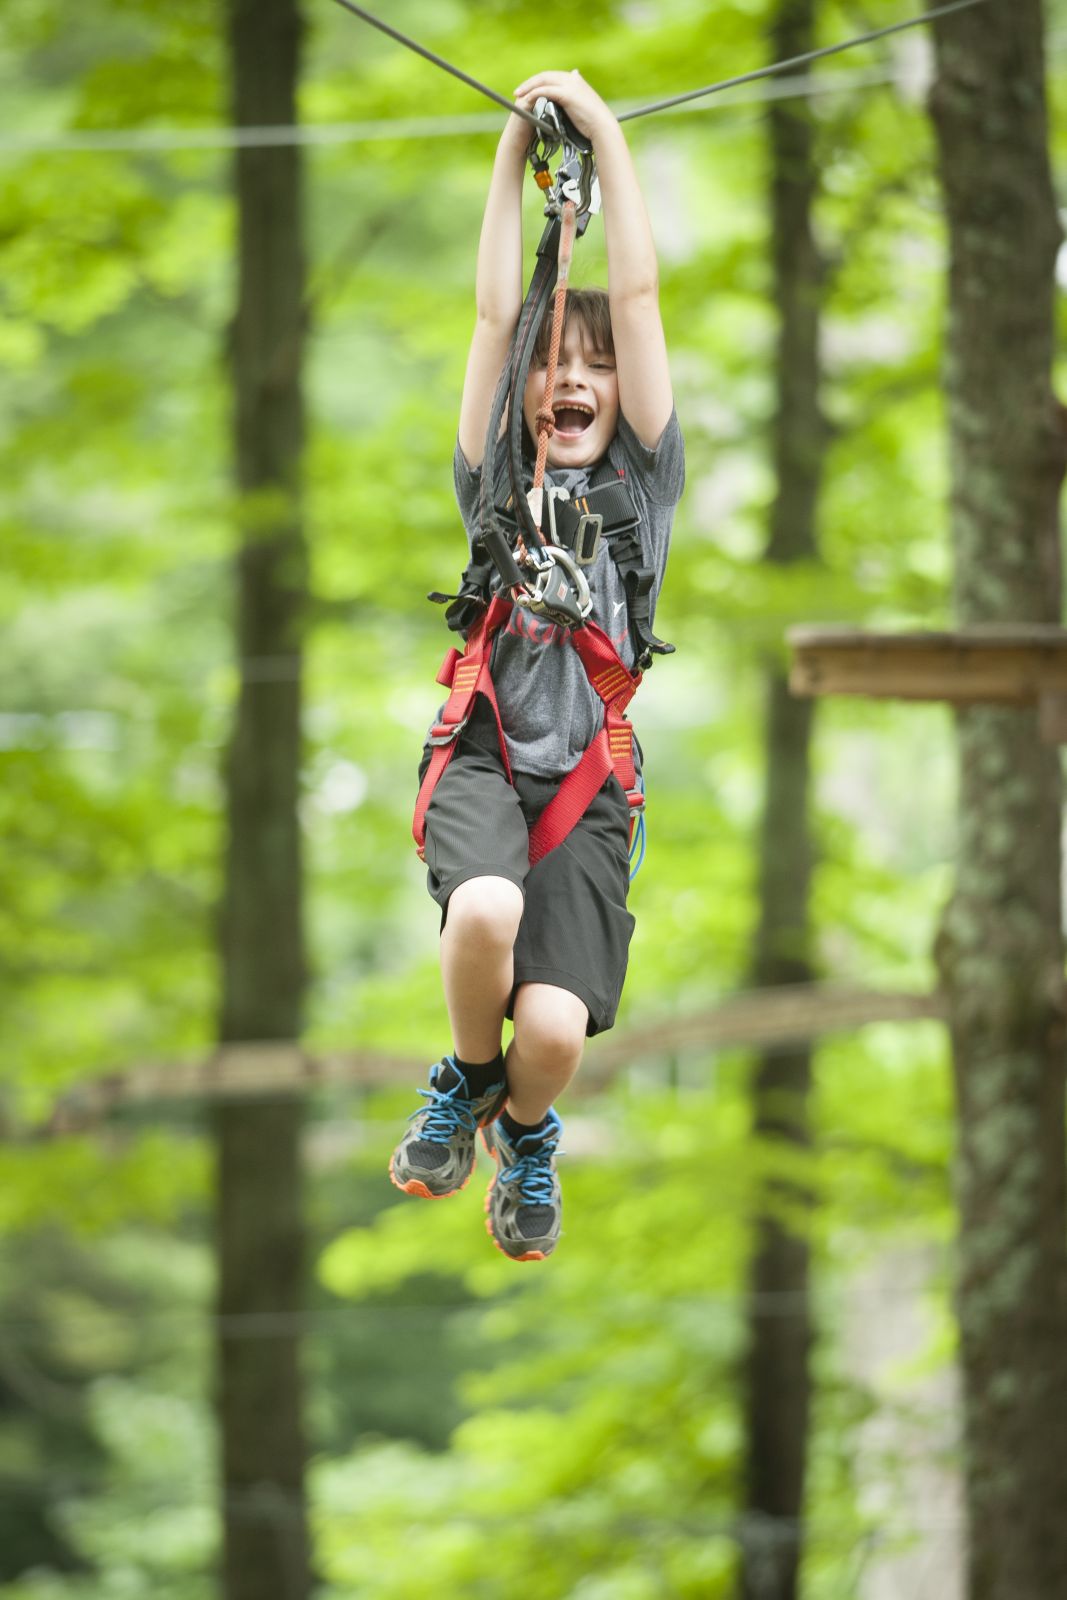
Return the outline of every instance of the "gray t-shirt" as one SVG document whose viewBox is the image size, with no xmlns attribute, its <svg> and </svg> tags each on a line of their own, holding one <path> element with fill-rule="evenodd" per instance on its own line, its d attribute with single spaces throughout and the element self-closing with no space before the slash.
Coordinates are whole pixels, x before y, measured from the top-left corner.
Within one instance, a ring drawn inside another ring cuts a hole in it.
<svg viewBox="0 0 1067 1600">
<path fill-rule="evenodd" d="M 601 725 L 603 705 L 591 687 L 566 629 L 518 605 L 496 638 L 492 672 L 509 756 L 513 769 L 548 777 L 562 776 L 575 766 Z M 640 518 L 638 533 L 645 563 L 653 569 L 652 614 L 666 566 L 673 515 L 684 486 L 684 446 L 677 415 L 673 413 L 654 451 L 643 446 L 623 416 L 606 455 L 612 466 L 623 471 Z M 608 634 L 626 665 L 633 667 L 625 594 L 613 556 L 604 540 L 592 564 L 584 569 L 593 601 L 592 619 Z M 470 543 L 477 534 L 480 469 L 471 469 L 457 443 L 454 464 L 456 496 Z M 566 487 L 571 498 L 587 489 L 595 465 L 583 471 L 546 472 L 546 485 Z M 493 593 L 501 588 L 500 578 L 494 574 Z"/>
</svg>

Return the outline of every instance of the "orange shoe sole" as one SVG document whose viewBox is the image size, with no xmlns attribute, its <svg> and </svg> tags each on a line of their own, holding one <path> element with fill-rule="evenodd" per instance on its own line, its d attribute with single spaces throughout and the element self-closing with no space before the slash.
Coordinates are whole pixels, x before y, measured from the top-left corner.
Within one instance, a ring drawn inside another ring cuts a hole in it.
<svg viewBox="0 0 1067 1600">
<path fill-rule="evenodd" d="M 458 1188 L 441 1193 L 435 1193 L 419 1180 L 411 1179 L 405 1183 L 401 1183 L 396 1176 L 390 1163 L 389 1175 L 392 1182 L 400 1191 L 413 1196 L 434 1200 L 451 1198 L 466 1188 L 470 1181 L 470 1176 Z"/>
<path fill-rule="evenodd" d="M 516 1256 L 504 1249 L 495 1236 L 492 1229 L 490 1214 L 492 1192 L 499 1177 L 499 1159 L 483 1135 L 483 1139 L 487 1151 L 493 1160 L 495 1169 L 494 1176 L 489 1185 L 485 1196 L 484 1209 L 486 1216 L 486 1230 L 493 1244 L 506 1259 L 516 1262 L 522 1262 L 547 1259 L 547 1252 L 532 1250 Z"/>
<path fill-rule="evenodd" d="M 435 1193 L 418 1179 L 410 1179 L 405 1183 L 400 1182 L 395 1173 L 394 1166 L 394 1157 L 390 1157 L 389 1176 L 392 1183 L 402 1192 L 415 1196 L 432 1200 L 450 1198 L 466 1189 L 473 1177 L 474 1166 L 462 1184 L 443 1193 Z M 478 1125 L 481 1130 L 487 1127 L 501 1115 L 503 1107 L 497 1113 Z M 486 1150 L 490 1149 L 486 1141 Z"/>
</svg>

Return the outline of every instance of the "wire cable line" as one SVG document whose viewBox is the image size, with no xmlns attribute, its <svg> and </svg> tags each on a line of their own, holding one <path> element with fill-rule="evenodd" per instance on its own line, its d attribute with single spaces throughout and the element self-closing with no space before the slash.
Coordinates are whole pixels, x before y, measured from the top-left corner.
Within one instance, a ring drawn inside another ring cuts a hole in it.
<svg viewBox="0 0 1067 1600">
<path fill-rule="evenodd" d="M 500 124 L 488 114 L 473 113 L 464 115 L 387 118 L 312 124 L 189 128 L 90 129 L 31 136 L 0 137 L 0 155 L 57 154 L 99 151 L 148 154 L 195 150 L 330 145 L 385 140 L 415 140 L 497 132 Z M 625 107 L 616 114 L 620 123 L 664 110 L 680 111 L 699 99 L 726 92 L 729 104 L 750 104 L 786 98 L 805 98 L 892 83 L 898 75 L 881 70 L 794 78 L 780 84 L 766 83 L 763 92 L 739 97 L 729 91 L 788 72 L 797 67 L 985 2 L 981 0 L 954 0 L 949 4 L 892 25 L 644 106 Z M 517 112 L 538 128 L 545 126 L 513 103 L 354 4 L 352 0 L 336 0 L 339 5 L 364 19 L 512 112 Z M 1052 34 L 1048 41 L 1049 55 L 1059 54 L 1067 43 L 1067 34 Z"/>
<path fill-rule="evenodd" d="M 622 122 L 670 108 L 686 102 L 774 75 L 926 23 L 947 15 L 985 2 L 985 0 L 952 0 L 952 2 L 919 15 L 852 38 L 738 75 L 620 114 L 618 120 Z"/>
<path fill-rule="evenodd" d="M 986 3 L 986 0 L 951 0 L 951 2 L 905 20 L 812 51 L 624 112 L 617 118 L 621 122 L 644 116 L 766 77 L 791 70 L 797 67 L 938 19 L 958 11 Z M 349 0 L 336 0 L 337 4 L 507 109 L 522 116 L 543 132 L 550 133 L 550 129 L 526 110 L 454 66 L 438 55 Z"/>
<path fill-rule="evenodd" d="M 70 129 L 61 132 L 0 137 L 0 156 L 100 152 L 153 155 L 189 151 L 226 151 L 239 148 L 322 147 L 369 142 L 444 139 L 482 134 L 498 136 L 500 124 L 493 112 L 476 112 L 446 116 L 399 117 L 330 122 L 252 126 L 165 127 Z M 843 71 L 772 81 L 750 94 L 728 94 L 718 105 L 746 107 L 784 99 L 812 98 L 887 85 L 897 81 L 898 73 L 881 69 L 865 69 L 852 73 Z M 675 107 L 675 114 L 700 114 L 706 107 Z"/>
<path fill-rule="evenodd" d="M 552 136 L 554 131 L 550 124 L 543 122 L 528 111 L 453 65 L 443 58 L 349 0 L 336 0 L 337 4 L 458 79 L 505 108 L 511 113 L 516 113 L 545 135 Z"/>
<path fill-rule="evenodd" d="M 482 1317 L 512 1306 L 515 1302 L 489 1297 L 447 1300 L 361 1301 L 287 1311 L 219 1312 L 197 1306 L 104 1306 L 104 1313 L 118 1325 L 137 1329 L 146 1338 L 152 1331 L 172 1335 L 176 1343 L 188 1341 L 191 1329 L 208 1336 L 215 1332 L 235 1340 L 268 1340 L 347 1331 L 364 1323 L 407 1326 L 416 1318 L 432 1321 L 454 1316 Z M 800 1289 L 749 1291 L 745 1289 L 601 1296 L 601 1314 L 617 1325 L 661 1320 L 666 1311 L 691 1312 L 706 1320 L 718 1319 L 732 1323 L 743 1317 L 786 1321 L 795 1316 L 839 1316 L 843 1307 L 876 1320 L 887 1306 L 913 1305 L 939 1292 L 936 1274 L 922 1280 L 851 1290 L 847 1278 L 830 1279 L 809 1291 Z M 0 1335 L 8 1344 L 39 1348 L 42 1319 L 17 1314 L 0 1317 Z M 98 1326 L 100 1311 L 69 1311 L 57 1320 L 64 1334 L 75 1336 Z"/>
<path fill-rule="evenodd" d="M 100 151 L 139 154 L 341 144 L 381 140 L 420 140 L 498 131 L 500 125 L 493 115 L 479 112 L 453 116 L 388 118 L 320 123 L 187 127 L 165 127 L 72 129 L 57 133 L 0 138 L 0 154 L 71 153 Z"/>
</svg>

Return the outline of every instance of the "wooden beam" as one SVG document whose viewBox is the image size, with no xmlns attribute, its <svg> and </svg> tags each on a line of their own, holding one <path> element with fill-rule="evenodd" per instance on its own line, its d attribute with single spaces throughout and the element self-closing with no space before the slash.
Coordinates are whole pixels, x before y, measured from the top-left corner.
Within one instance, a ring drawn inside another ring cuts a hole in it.
<svg viewBox="0 0 1067 1600">
<path fill-rule="evenodd" d="M 1053 626 L 1034 624 L 972 628 L 951 632 L 877 633 L 849 628 L 806 626 L 790 629 L 786 638 L 794 654 L 789 687 L 799 696 L 850 695 L 970 705 L 982 703 L 1042 707 L 1042 726 L 1051 742 L 1061 742 L 1065 720 L 1060 713 L 1067 691 L 1067 631 Z"/>
<path fill-rule="evenodd" d="M 118 1109 L 159 1106 L 184 1102 L 255 1099 L 300 1095 L 331 1083 L 355 1087 L 386 1087 L 420 1079 L 426 1070 L 425 1060 L 360 1050 L 340 1051 L 314 1055 L 293 1042 L 253 1041 L 218 1047 L 202 1060 L 148 1063 L 79 1083 L 63 1093 L 46 1122 L 31 1132 L 36 1138 L 61 1136 L 96 1128 Z"/>
<path fill-rule="evenodd" d="M 767 1049 L 785 1047 L 880 1022 L 944 1021 L 946 1008 L 940 995 L 853 989 L 828 985 L 799 985 L 746 992 L 731 997 L 708 1010 L 638 1026 L 591 1045 L 577 1083 L 584 1078 L 588 1087 L 601 1085 L 623 1066 L 635 1060 L 661 1058 L 684 1050 L 738 1048 Z"/>
<path fill-rule="evenodd" d="M 426 1060 L 363 1049 L 312 1054 L 294 1043 L 264 1041 L 221 1046 L 202 1060 L 149 1063 L 77 1084 L 64 1093 L 45 1122 L 31 1129 L 2 1128 L 0 1134 L 10 1139 L 46 1139 L 94 1130 L 118 1110 L 190 1102 L 299 1095 L 328 1084 L 367 1088 L 413 1086 L 424 1080 Z M 705 1011 L 636 1026 L 591 1044 L 586 1062 L 573 1087 L 577 1093 L 597 1093 L 622 1068 L 636 1060 L 662 1058 L 684 1050 L 782 1046 L 875 1023 L 944 1018 L 940 996 L 799 985 L 738 994 Z"/>
</svg>

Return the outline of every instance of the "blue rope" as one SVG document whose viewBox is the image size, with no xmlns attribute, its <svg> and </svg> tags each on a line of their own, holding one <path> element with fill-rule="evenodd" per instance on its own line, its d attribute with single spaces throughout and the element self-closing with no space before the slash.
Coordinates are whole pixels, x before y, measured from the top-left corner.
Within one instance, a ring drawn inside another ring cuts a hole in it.
<svg viewBox="0 0 1067 1600">
<path fill-rule="evenodd" d="M 633 881 L 637 875 L 645 859 L 646 847 L 646 831 L 645 812 L 641 809 L 629 851 L 629 882 Z M 637 773 L 637 786 L 641 793 L 645 793 L 643 774 Z"/>
</svg>

